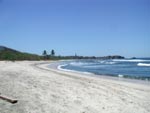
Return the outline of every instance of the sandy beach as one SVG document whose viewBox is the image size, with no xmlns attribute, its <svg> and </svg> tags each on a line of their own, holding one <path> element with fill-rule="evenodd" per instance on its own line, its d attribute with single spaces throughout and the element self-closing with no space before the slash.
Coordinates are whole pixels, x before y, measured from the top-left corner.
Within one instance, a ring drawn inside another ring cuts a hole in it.
<svg viewBox="0 0 150 113">
<path fill-rule="evenodd" d="M 132 79 L 130 82 L 117 79 L 108 79 L 104 77 L 99 77 L 91 76 L 79 73 L 69 72 L 65 72 L 61 70 L 47 68 L 50 62 L 42 61 L 18 61 L 16 62 L 0 61 L 0 92 L 2 96 L 8 97 L 12 99 L 16 99 L 19 101 L 15 104 L 12 104 L 1 99 L 0 100 L 0 113 L 150 113 L 150 86 L 149 81 L 145 84 L 132 81 Z"/>
</svg>

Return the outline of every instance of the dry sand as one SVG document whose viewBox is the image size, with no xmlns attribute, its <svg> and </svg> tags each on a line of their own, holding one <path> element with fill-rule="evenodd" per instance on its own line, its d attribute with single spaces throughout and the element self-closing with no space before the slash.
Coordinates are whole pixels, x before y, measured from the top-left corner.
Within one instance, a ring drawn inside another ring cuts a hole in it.
<svg viewBox="0 0 150 113">
<path fill-rule="evenodd" d="M 112 79 L 108 79 L 104 77 L 100 77 L 88 76 L 82 74 L 70 72 L 65 72 L 55 69 L 50 69 L 46 67 L 48 62 L 41 61 L 39 62 L 24 61 L 20 62 L 12 62 L 0 61 L 0 91 L 1 95 L 6 96 L 13 99 L 18 99 L 18 103 L 14 104 L 11 104 L 5 101 L 0 99 L 0 113 L 150 113 L 150 87 L 149 83 L 145 84 L 128 82 L 126 81 Z"/>
</svg>

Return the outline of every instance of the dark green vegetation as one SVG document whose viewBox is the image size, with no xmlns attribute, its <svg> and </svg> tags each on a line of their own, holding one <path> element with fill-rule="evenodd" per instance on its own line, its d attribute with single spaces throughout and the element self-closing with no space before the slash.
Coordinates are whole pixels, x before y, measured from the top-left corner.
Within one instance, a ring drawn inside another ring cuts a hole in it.
<svg viewBox="0 0 150 113">
<path fill-rule="evenodd" d="M 2 46 L 0 46 L 0 60 L 9 60 L 13 61 L 18 60 L 54 60 L 69 59 L 124 59 L 124 57 L 118 55 L 110 56 L 99 57 L 91 56 L 77 56 L 75 53 L 75 56 L 55 56 L 55 51 L 53 49 L 49 52 L 51 53 L 49 55 L 48 52 L 45 50 L 44 50 L 42 55 L 39 55 L 27 53 L 20 52 L 16 50 Z"/>
<path fill-rule="evenodd" d="M 0 60 L 13 60 L 11 61 L 20 60 L 40 60 L 41 59 L 40 56 L 33 54 L 25 53 L 14 50 L 3 46 L 0 46 Z"/>
</svg>

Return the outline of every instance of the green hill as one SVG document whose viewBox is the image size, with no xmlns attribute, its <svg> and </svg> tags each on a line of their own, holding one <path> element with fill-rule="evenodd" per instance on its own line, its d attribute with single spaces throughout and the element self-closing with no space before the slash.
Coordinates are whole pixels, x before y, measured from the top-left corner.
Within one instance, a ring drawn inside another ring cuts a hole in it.
<svg viewBox="0 0 150 113">
<path fill-rule="evenodd" d="M 40 60 L 40 56 L 33 54 L 26 53 L 20 52 L 16 50 L 2 46 L 0 46 L 0 60 L 14 60 L 12 61 L 17 60 Z"/>
</svg>

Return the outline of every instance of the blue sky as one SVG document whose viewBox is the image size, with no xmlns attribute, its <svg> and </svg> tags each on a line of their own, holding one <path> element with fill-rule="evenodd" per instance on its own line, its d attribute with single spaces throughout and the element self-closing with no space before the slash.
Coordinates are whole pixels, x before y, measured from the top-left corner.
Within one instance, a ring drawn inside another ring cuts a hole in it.
<svg viewBox="0 0 150 113">
<path fill-rule="evenodd" d="M 136 56 L 137 57 L 150 57 L 150 0 L 0 0 L 0 45 L 6 46 L 22 51 L 34 53 L 41 54 L 44 49 L 48 50 L 55 49 L 57 55 L 73 55 L 76 53 L 79 55 L 89 55 L 93 56 L 116 55 L 116 54 L 121 55 L 128 57 Z"/>
</svg>

